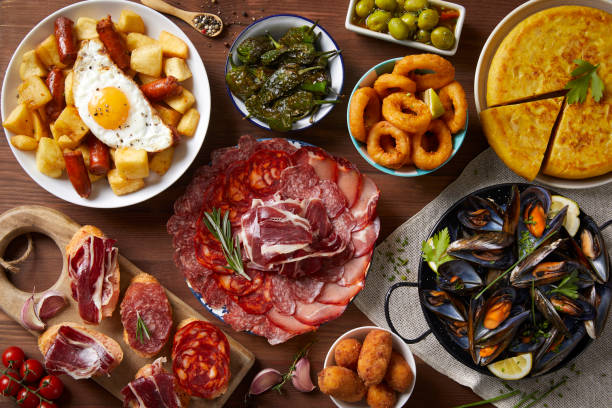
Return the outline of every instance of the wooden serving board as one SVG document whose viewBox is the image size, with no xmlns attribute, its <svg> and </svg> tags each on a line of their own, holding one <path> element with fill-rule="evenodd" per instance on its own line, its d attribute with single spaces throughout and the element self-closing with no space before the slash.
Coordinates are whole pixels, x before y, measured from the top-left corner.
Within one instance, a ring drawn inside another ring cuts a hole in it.
<svg viewBox="0 0 612 408">
<path fill-rule="evenodd" d="M 48 326 L 66 321 L 83 323 L 79 315 L 76 302 L 72 299 L 66 261 L 65 247 L 73 235 L 81 226 L 61 212 L 42 206 L 19 206 L 0 215 L 0 256 L 2 256 L 10 242 L 19 235 L 30 232 L 37 232 L 49 236 L 57 245 L 62 253 L 63 261 L 62 271 L 58 279 L 51 288 L 64 294 L 69 305 L 54 317 L 47 321 Z M 116 397 L 122 399 L 120 391 L 132 379 L 139 368 L 161 356 L 165 356 L 168 361 L 165 367 L 171 371 L 170 349 L 174 330 L 168 343 L 158 356 L 147 360 L 139 356 L 123 341 L 123 329 L 119 312 L 119 302 L 113 316 L 104 320 L 99 326 L 89 326 L 116 340 L 123 350 L 124 358 L 120 365 L 113 370 L 110 377 L 104 376 L 92 377 L 95 381 Z M 230 363 L 231 376 L 227 393 L 212 401 L 192 397 L 191 406 L 213 408 L 222 407 L 254 363 L 254 354 L 226 333 L 231 348 Z M 0 308 L 15 320 L 20 322 L 20 313 L 23 302 L 32 294 L 15 288 L 7 278 L 6 273 L 0 273 Z M 172 293 L 165 290 L 173 310 L 174 325 L 188 317 L 209 321 L 211 320 L 196 311 Z M 120 301 L 132 278 L 143 271 L 119 254 L 121 292 Z M 41 333 L 29 330 L 37 338 Z M 36 300 L 40 294 L 35 295 Z"/>
</svg>

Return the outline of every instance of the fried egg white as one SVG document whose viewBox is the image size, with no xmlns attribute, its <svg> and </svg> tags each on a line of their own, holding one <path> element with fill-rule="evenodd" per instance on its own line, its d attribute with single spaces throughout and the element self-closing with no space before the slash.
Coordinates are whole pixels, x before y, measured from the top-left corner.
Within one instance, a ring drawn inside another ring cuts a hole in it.
<svg viewBox="0 0 612 408">
<path fill-rule="evenodd" d="M 116 148 L 126 147 L 136 149 L 143 149 L 149 152 L 161 151 L 171 146 L 173 141 L 172 130 L 164 124 L 158 114 L 150 104 L 136 83 L 114 64 L 100 40 L 93 39 L 82 42 L 74 68 L 73 90 L 75 105 L 81 118 L 95 136 L 108 146 Z"/>
</svg>

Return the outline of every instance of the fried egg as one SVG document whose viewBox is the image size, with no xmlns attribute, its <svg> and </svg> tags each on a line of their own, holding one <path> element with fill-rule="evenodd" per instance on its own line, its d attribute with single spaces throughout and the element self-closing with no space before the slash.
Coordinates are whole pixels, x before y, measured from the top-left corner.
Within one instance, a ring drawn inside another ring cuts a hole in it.
<svg viewBox="0 0 612 408">
<path fill-rule="evenodd" d="M 149 152 L 161 151 L 171 146 L 173 142 L 172 131 L 163 121 L 148 101 L 136 83 L 114 64 L 100 40 L 93 39 L 82 42 L 74 68 L 73 90 L 75 105 L 81 118 L 95 136 L 110 147 L 117 148 L 125 147 L 136 149 L 143 149 Z"/>
</svg>

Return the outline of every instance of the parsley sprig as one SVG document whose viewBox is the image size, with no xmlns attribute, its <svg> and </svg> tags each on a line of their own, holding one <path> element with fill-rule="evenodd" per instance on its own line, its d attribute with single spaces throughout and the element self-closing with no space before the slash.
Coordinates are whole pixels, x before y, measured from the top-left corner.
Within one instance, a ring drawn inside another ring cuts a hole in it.
<svg viewBox="0 0 612 408">
<path fill-rule="evenodd" d="M 448 247 L 450 243 L 450 237 L 448 228 L 444 228 L 444 229 L 435 234 L 432 238 L 431 245 L 428 239 L 422 242 L 422 257 L 427 262 L 433 262 L 437 267 L 442 264 L 453 259 L 451 256 L 446 253 Z"/>
<path fill-rule="evenodd" d="M 250 281 L 251 279 L 244 269 L 241 252 L 239 237 L 232 234 L 231 225 L 229 221 L 229 211 L 226 211 L 222 219 L 219 208 L 213 208 L 212 212 L 205 212 L 203 220 L 206 226 L 211 233 L 221 244 L 224 255 L 228 264 L 226 267 L 235 272 L 244 278 Z"/>
<path fill-rule="evenodd" d="M 312 341 L 305 346 L 294 356 L 294 360 L 286 373 L 282 375 L 282 380 L 271 389 L 278 391 L 279 394 L 282 393 L 282 388 L 286 382 L 290 380 L 293 376 L 296 368 L 297 363 L 299 360 L 307 355 L 311 347 L 315 343 Z"/>
<path fill-rule="evenodd" d="M 566 276 L 559 284 L 557 287 L 550 290 L 550 293 L 558 293 L 570 298 L 574 299 L 578 299 L 578 283 L 579 279 L 575 270 L 570 275 Z"/>
<path fill-rule="evenodd" d="M 144 338 L 146 337 L 147 341 L 151 339 L 150 334 L 148 329 L 144 321 L 141 317 L 138 311 L 137 312 L 137 325 L 136 336 L 140 343 L 144 345 Z"/>
<path fill-rule="evenodd" d="M 567 100 L 568 104 L 581 103 L 585 102 L 589 87 L 590 86 L 593 99 L 597 102 L 599 102 L 603 96 L 604 84 L 601 78 L 598 76 L 597 71 L 599 64 L 593 65 L 587 61 L 577 59 L 573 62 L 578 65 L 571 73 L 573 79 L 566 84 L 565 89 L 569 89 L 567 96 Z"/>
</svg>

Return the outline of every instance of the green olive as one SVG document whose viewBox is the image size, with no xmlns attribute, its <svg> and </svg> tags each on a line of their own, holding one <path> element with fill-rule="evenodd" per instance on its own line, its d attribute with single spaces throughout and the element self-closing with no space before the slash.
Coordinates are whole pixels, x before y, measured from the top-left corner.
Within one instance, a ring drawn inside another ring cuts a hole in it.
<svg viewBox="0 0 612 408">
<path fill-rule="evenodd" d="M 416 41 L 423 43 L 428 43 L 430 40 L 431 33 L 427 30 L 419 29 L 416 35 Z"/>
<path fill-rule="evenodd" d="M 400 40 L 404 40 L 408 38 L 412 32 L 409 28 L 401 19 L 396 17 L 391 19 L 388 24 L 388 29 L 389 33 L 396 39 Z"/>
<path fill-rule="evenodd" d="M 375 3 L 377 7 L 384 10 L 391 11 L 395 10 L 397 6 L 397 1 L 395 0 L 375 0 Z"/>
<path fill-rule="evenodd" d="M 409 11 L 417 11 L 427 7 L 428 5 L 428 1 L 426 0 L 405 0 L 404 5 L 404 10 Z"/>
<path fill-rule="evenodd" d="M 359 17 L 364 18 L 366 17 L 374 10 L 375 4 L 374 0 L 360 0 L 357 4 L 355 9 L 356 13 Z"/>
<path fill-rule="evenodd" d="M 431 41 L 433 45 L 437 48 L 444 50 L 451 49 L 454 45 L 455 41 L 455 37 L 452 31 L 448 28 L 443 26 L 439 26 L 434 29 L 431 33 Z"/>
<path fill-rule="evenodd" d="M 366 18 L 366 26 L 370 29 L 376 31 L 382 32 L 386 28 L 388 23 L 391 18 L 391 13 L 387 11 L 381 10 L 376 10 Z"/>
<path fill-rule="evenodd" d="M 411 34 L 415 32 L 417 28 L 417 21 L 418 19 L 416 15 L 412 13 L 405 13 L 400 17 L 401 19 L 404 23 L 410 30 Z"/>
<path fill-rule="evenodd" d="M 433 9 L 424 9 L 420 14 L 418 20 L 418 24 L 419 28 L 426 30 L 432 30 L 438 23 L 439 19 L 439 15 L 437 11 Z"/>
</svg>

